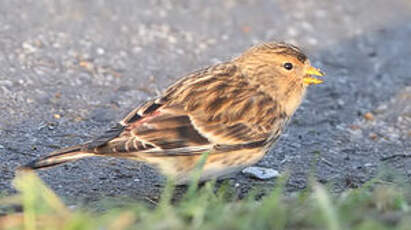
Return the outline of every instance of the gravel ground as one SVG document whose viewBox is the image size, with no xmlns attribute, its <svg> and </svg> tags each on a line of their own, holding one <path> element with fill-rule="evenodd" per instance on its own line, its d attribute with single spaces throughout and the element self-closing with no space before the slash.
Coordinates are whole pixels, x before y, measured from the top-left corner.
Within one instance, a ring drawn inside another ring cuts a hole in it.
<svg viewBox="0 0 411 230">
<path fill-rule="evenodd" d="M 292 174 L 286 188 L 291 192 L 303 189 L 307 184 L 307 177 L 312 174 L 323 183 L 332 182 L 336 192 L 358 186 L 375 176 L 383 168 L 394 169 L 407 179 L 411 174 L 411 159 L 405 155 L 411 154 L 411 75 L 409 70 L 411 51 L 411 3 L 407 0 L 319 1 L 280 0 L 276 1 L 252 0 L 169 1 L 165 0 L 138 1 L 23 0 L 0 2 L 0 193 L 14 193 L 11 183 L 16 167 L 58 148 L 83 142 L 103 131 L 141 102 L 156 95 L 169 84 L 183 74 L 227 59 L 238 54 L 251 45 L 260 41 L 281 40 L 291 42 L 304 48 L 315 65 L 327 72 L 326 83 L 312 87 L 285 134 L 273 149 L 258 165 Z M 69 203 L 88 202 L 107 197 L 129 197 L 133 199 L 157 200 L 164 180 L 150 168 L 140 163 L 114 159 L 88 159 L 40 172 L 41 177 Z M 260 181 L 239 173 L 228 180 L 241 194 L 254 186 L 273 186 L 276 180 Z"/>
</svg>

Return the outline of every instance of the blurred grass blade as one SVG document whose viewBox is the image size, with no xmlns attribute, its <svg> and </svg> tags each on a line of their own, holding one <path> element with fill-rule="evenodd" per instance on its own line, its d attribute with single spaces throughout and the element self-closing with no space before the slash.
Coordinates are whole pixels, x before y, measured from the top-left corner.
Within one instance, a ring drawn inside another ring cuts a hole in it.
<svg viewBox="0 0 411 230">
<path fill-rule="evenodd" d="M 195 193 L 197 191 L 199 180 L 200 180 L 203 169 L 208 157 L 209 153 L 208 151 L 203 153 L 197 163 L 195 168 L 192 172 L 191 182 L 187 192 L 186 195 L 187 198 L 191 198 Z"/>
<path fill-rule="evenodd" d="M 107 230 L 121 230 L 130 228 L 132 224 L 134 224 L 136 220 L 136 218 L 133 212 L 129 211 L 125 211 L 115 218 L 113 222 L 107 227 Z"/>
<path fill-rule="evenodd" d="M 29 230 L 36 230 L 36 202 L 38 195 L 38 191 L 35 186 L 38 182 L 33 173 L 29 172 L 24 172 L 19 174 L 14 181 L 15 188 L 22 194 L 22 198 L 23 204 L 22 202 L 24 213 L 24 229 Z"/>
<path fill-rule="evenodd" d="M 69 216 L 69 212 L 65 206 L 56 195 L 56 194 L 47 187 L 38 177 L 34 172 L 28 171 L 23 172 L 19 172 L 13 183 L 16 188 L 21 194 L 23 210 L 24 210 L 24 229 L 31 230 L 36 230 L 36 222 L 37 216 L 41 213 L 50 213 L 50 214 L 68 217 Z"/>
<path fill-rule="evenodd" d="M 29 197 L 32 196 L 37 199 L 33 202 L 39 202 L 43 201 L 45 205 L 53 211 L 62 214 L 68 214 L 69 211 L 64 204 L 56 194 L 44 184 L 40 178 L 33 172 L 27 171 L 28 172 L 19 173 L 13 182 L 13 183 L 16 188 L 22 195 L 24 201 L 25 199 L 29 200 Z M 24 197 L 27 196 L 27 198 Z"/>
<path fill-rule="evenodd" d="M 23 226 L 24 218 L 23 214 L 17 213 L 19 214 L 14 214 L 1 217 L 0 218 L 0 229 L 18 229 L 18 228 Z"/>
<path fill-rule="evenodd" d="M 313 188 L 314 192 L 314 196 L 318 203 L 321 212 L 327 224 L 327 229 L 332 230 L 340 230 L 340 225 L 336 211 L 333 206 L 330 198 L 329 195 L 322 185 L 316 182 L 314 182 Z"/>
<path fill-rule="evenodd" d="M 173 178 L 168 177 L 170 178 L 167 178 L 167 182 L 162 193 L 159 205 L 159 207 L 164 208 L 168 207 L 171 203 L 175 186 L 175 183 L 173 179 Z"/>
<path fill-rule="evenodd" d="M 287 221 L 286 207 L 282 201 L 282 194 L 289 176 L 288 172 L 285 172 L 282 176 L 277 179 L 275 189 L 266 197 L 265 197 L 260 207 L 257 209 L 256 216 L 254 219 L 256 225 L 263 225 L 259 228 L 281 229 L 284 229 L 286 225 Z M 265 222 L 268 226 L 264 226 Z"/>
</svg>

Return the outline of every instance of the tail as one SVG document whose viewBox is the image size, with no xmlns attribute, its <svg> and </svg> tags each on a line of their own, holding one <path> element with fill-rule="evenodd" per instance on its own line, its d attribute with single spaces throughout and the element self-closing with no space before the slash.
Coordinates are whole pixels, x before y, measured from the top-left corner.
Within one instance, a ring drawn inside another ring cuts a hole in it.
<svg viewBox="0 0 411 230">
<path fill-rule="evenodd" d="M 49 155 L 35 160 L 25 165 L 20 167 L 20 169 L 24 170 L 31 169 L 41 169 L 59 165 L 65 163 L 71 162 L 80 159 L 92 156 L 96 156 L 95 155 L 94 153 L 86 152 L 82 151 L 82 149 L 83 145 L 76 145 L 78 146 L 74 146 L 66 148 L 53 152 Z"/>
</svg>

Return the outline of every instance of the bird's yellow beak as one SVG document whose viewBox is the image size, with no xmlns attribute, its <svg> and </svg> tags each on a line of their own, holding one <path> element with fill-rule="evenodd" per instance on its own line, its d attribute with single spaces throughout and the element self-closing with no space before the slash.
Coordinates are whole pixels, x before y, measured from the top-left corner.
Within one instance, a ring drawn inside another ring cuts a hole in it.
<svg viewBox="0 0 411 230">
<path fill-rule="evenodd" d="M 303 82 L 309 85 L 312 84 L 319 84 L 323 82 L 324 81 L 317 78 L 312 77 L 311 75 L 323 77 L 322 76 L 326 75 L 323 72 L 318 69 L 311 66 L 310 67 L 306 69 L 305 74 L 306 74 L 303 80 L 305 81 Z"/>
</svg>

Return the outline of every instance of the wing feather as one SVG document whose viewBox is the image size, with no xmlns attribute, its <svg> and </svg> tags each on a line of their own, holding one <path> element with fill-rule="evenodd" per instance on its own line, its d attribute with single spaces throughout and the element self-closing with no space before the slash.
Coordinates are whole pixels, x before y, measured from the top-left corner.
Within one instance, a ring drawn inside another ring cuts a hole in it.
<svg viewBox="0 0 411 230">
<path fill-rule="evenodd" d="M 261 114 L 273 113 L 280 109 L 279 104 L 267 95 L 261 92 L 258 88 L 249 84 L 247 78 L 239 72 L 234 64 L 223 63 L 219 65 L 195 72 L 182 79 L 166 90 L 162 97 L 154 99 L 137 108 L 127 115 L 119 124 L 88 144 L 88 148 L 94 148 L 93 152 L 101 154 L 135 154 L 142 153 L 163 156 L 200 154 L 208 150 L 212 150 L 252 146 L 266 142 L 270 137 L 273 126 L 277 126 L 281 130 L 283 122 L 279 116 L 278 121 L 270 116 L 261 116 Z"/>
</svg>

